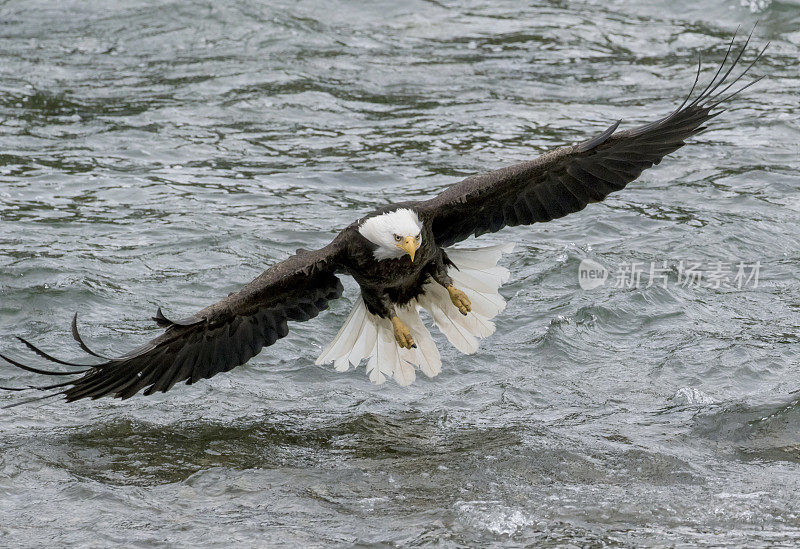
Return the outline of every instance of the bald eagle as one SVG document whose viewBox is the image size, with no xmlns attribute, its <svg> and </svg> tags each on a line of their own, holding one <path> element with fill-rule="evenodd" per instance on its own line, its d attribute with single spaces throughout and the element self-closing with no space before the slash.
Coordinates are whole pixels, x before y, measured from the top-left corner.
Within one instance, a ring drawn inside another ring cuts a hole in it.
<svg viewBox="0 0 800 549">
<path fill-rule="evenodd" d="M 170 321 L 159 308 L 153 320 L 166 330 L 155 339 L 120 357 L 108 358 L 90 349 L 77 331 L 77 315 L 73 318 L 72 335 L 82 350 L 99 360 L 92 365 L 62 361 L 19 337 L 28 349 L 50 362 L 82 369 L 69 371 L 44 370 L 0 354 L 6 362 L 33 373 L 67 377 L 68 381 L 36 387 L 6 389 L 13 390 L 38 389 L 50 392 L 43 397 L 61 395 L 68 401 L 109 396 L 126 399 L 144 389 L 144 395 L 166 391 L 181 381 L 191 384 L 241 365 L 289 333 L 288 322 L 303 322 L 316 316 L 344 291 L 338 275 L 350 275 L 358 284 L 361 292 L 341 329 L 317 359 L 317 364 L 332 362 L 336 370 L 345 371 L 365 360 L 370 381 L 379 384 L 391 377 L 402 386 L 414 382 L 417 369 L 430 378 L 442 371 L 440 353 L 418 311 L 426 310 L 436 326 L 461 353 L 476 353 L 479 339 L 494 333 L 492 319 L 506 307 L 497 289 L 509 278 L 509 271 L 497 264 L 501 254 L 511 251 L 512 245 L 498 245 L 476 249 L 456 249 L 451 246 L 469 237 L 498 231 L 505 227 L 549 221 L 577 211 L 623 188 L 705 128 L 705 124 L 723 111 L 715 108 L 759 80 L 730 91 L 763 54 L 765 47 L 741 73 L 726 84 L 749 44 L 749 38 L 735 56 L 731 56 L 735 36 L 719 69 L 703 91 L 693 96 L 702 70 L 699 63 L 692 88 L 683 103 L 671 113 L 651 123 L 619 132 L 617 122 L 588 141 L 554 150 L 530 161 L 466 179 L 428 200 L 390 205 L 368 214 L 342 230 L 329 245 L 315 251 L 303 250 L 276 264 L 235 293 L 189 317 Z"/>
</svg>

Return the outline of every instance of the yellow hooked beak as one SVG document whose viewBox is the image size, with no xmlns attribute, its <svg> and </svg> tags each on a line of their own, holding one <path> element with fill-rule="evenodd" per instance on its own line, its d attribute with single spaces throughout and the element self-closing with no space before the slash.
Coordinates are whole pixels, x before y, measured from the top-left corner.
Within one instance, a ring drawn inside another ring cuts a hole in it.
<svg viewBox="0 0 800 549">
<path fill-rule="evenodd" d="M 396 246 L 406 252 L 410 256 L 412 263 L 414 260 L 415 254 L 420 244 L 416 242 L 416 238 L 411 236 L 407 236 L 400 242 L 396 244 Z"/>
</svg>

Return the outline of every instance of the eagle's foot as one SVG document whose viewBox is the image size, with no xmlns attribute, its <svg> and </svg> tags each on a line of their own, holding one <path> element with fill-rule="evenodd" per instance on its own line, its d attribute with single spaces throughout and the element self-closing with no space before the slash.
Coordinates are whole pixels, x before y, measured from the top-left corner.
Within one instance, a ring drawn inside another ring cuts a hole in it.
<svg viewBox="0 0 800 549">
<path fill-rule="evenodd" d="M 471 302 L 463 291 L 456 288 L 452 285 L 448 285 L 447 288 L 451 301 L 463 315 L 467 315 L 471 310 Z"/>
<path fill-rule="evenodd" d="M 396 315 L 391 320 L 393 326 L 394 336 L 398 345 L 403 348 L 409 349 L 417 347 L 411 335 L 411 333 L 407 325 L 400 320 Z"/>
</svg>

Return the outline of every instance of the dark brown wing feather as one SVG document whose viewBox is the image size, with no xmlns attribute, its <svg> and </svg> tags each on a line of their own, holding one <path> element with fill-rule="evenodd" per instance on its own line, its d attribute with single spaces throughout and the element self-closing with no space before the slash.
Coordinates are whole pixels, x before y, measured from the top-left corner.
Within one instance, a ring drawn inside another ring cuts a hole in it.
<svg viewBox="0 0 800 549">
<path fill-rule="evenodd" d="M 165 392 L 178 382 L 185 381 L 190 384 L 245 363 L 267 346 L 288 334 L 287 321 L 306 321 L 328 307 L 328 302 L 341 296 L 342 284 L 335 274 L 338 255 L 342 248 L 340 237 L 328 246 L 316 251 L 302 251 L 269 269 L 237 292 L 186 319 L 175 321 L 167 319 L 159 309 L 154 319 L 165 330 L 163 334 L 137 349 L 118 358 L 106 358 L 91 350 L 81 338 L 74 318 L 72 329 L 74 338 L 86 352 L 105 361 L 89 367 L 57 359 L 26 341 L 21 340 L 28 348 L 49 361 L 70 366 L 81 366 L 86 369 L 75 372 L 54 372 L 32 367 L 5 356 L 0 357 L 11 364 L 31 372 L 49 375 L 81 375 L 76 379 L 36 389 L 57 390 L 69 401 L 112 395 L 125 400 L 143 389 L 146 396 L 158 391 Z"/>
<path fill-rule="evenodd" d="M 583 209 L 587 204 L 600 201 L 612 192 L 620 190 L 640 176 L 643 170 L 659 163 L 663 157 L 683 146 L 686 139 L 705 129 L 703 125 L 723 111 L 712 112 L 719 104 L 753 84 L 756 80 L 725 97 L 724 95 L 755 63 L 762 54 L 763 49 L 744 71 L 725 87 L 720 89 L 741 58 L 749 42 L 749 37 L 726 71 L 720 76 L 731 52 L 733 39 L 725 58 L 711 82 L 696 98 L 690 101 L 694 85 L 685 102 L 669 115 L 650 124 L 617 133 L 618 122 L 596 137 L 575 146 L 557 149 L 534 160 L 467 179 L 450 187 L 433 199 L 416 204 L 417 211 L 432 223 L 435 238 L 438 246 L 449 246 L 470 236 L 499 231 L 503 227 L 548 221 Z"/>
</svg>

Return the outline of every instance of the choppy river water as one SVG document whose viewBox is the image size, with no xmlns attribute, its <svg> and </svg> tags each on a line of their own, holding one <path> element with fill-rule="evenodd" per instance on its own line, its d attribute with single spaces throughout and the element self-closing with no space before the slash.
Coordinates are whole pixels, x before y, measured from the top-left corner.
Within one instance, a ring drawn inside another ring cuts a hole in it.
<svg viewBox="0 0 800 549">
<path fill-rule="evenodd" d="M 708 78 L 736 27 L 754 30 L 755 44 L 773 43 L 753 73 L 768 77 L 736 100 L 712 128 L 623 191 L 566 219 L 488 236 L 484 242 L 515 241 L 518 248 L 505 261 L 513 277 L 502 291 L 510 305 L 476 355 L 462 357 L 439 336 L 445 371 L 408 388 L 371 385 L 362 369 L 341 375 L 313 361 L 343 321 L 357 288 L 348 281 L 345 298 L 240 369 L 154 397 L 66 404 L 56 400 L 0 411 L 0 546 L 199 547 L 298 545 L 586 546 L 631 545 L 796 546 L 800 541 L 800 410 L 792 391 L 800 390 L 800 285 L 798 278 L 800 203 L 800 5 L 775 1 L 742 6 L 734 0 L 495 2 L 420 1 L 314 2 L 2 2 L 0 16 L 0 353 L 23 356 L 19 335 L 74 358 L 81 354 L 68 340 L 71 314 L 80 311 L 84 333 L 106 352 L 122 352 L 158 333 L 149 318 L 160 304 L 173 317 L 190 314 L 239 287 L 298 247 L 321 246 L 352 219 L 388 201 L 427 197 L 465 176 L 528 159 L 548 148 L 584 139 L 621 117 L 624 127 L 654 119 L 677 105 L 692 83 L 697 55 L 702 52 Z M 617 287 L 618 274 L 633 263 L 663 265 L 673 268 L 682 261 L 700 261 L 703 269 L 759 263 L 758 284 L 665 283 Z M 603 287 L 581 290 L 577 267 L 588 258 L 611 272 Z M 36 376 L 2 365 L 0 386 L 33 383 Z M 19 394 L 1 394 L 0 405 L 13 403 Z"/>
</svg>

